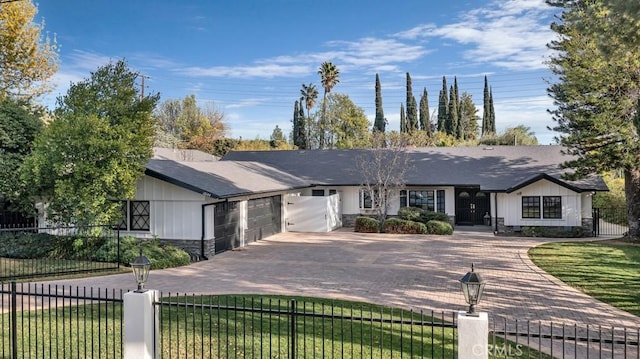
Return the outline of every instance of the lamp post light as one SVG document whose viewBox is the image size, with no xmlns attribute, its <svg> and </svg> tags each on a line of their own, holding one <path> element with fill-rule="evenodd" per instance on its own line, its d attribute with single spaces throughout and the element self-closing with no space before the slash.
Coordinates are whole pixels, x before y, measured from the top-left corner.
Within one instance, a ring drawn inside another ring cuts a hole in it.
<svg viewBox="0 0 640 359">
<path fill-rule="evenodd" d="M 481 278 L 480 274 L 474 271 L 474 265 L 472 262 L 471 272 L 467 272 L 465 276 L 460 280 L 461 286 L 465 299 L 465 301 L 469 304 L 469 308 L 466 314 L 469 316 L 478 316 L 475 310 L 475 307 L 479 302 L 482 296 L 485 284 L 485 281 Z"/>
<path fill-rule="evenodd" d="M 149 259 L 142 254 L 142 249 L 140 249 L 140 253 L 138 257 L 135 258 L 133 262 L 130 262 L 137 285 L 137 290 L 134 292 L 141 293 L 148 291 L 144 287 L 144 285 L 147 281 L 151 265 Z"/>
</svg>

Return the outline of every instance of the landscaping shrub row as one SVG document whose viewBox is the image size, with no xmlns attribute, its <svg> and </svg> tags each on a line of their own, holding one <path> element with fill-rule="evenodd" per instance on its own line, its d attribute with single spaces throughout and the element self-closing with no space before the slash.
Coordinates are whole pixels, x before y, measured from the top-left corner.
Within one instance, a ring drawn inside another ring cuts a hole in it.
<svg viewBox="0 0 640 359">
<path fill-rule="evenodd" d="M 106 262 L 117 262 L 118 258 L 117 249 L 117 238 L 109 237 L 99 237 L 76 235 L 61 236 L 42 233 L 12 232 L 0 233 L 0 257 L 20 259 L 54 259 L 87 260 Z M 126 264 L 132 262 L 142 248 L 144 254 L 152 263 L 152 269 L 158 269 L 180 266 L 189 264 L 190 258 L 188 253 L 171 245 L 161 243 L 157 240 L 141 241 L 133 237 L 122 237 L 120 241 L 120 262 Z"/>
<path fill-rule="evenodd" d="M 454 229 L 448 221 L 448 216 L 443 213 L 425 211 L 419 208 L 403 208 L 398 211 L 398 218 L 390 218 L 385 221 L 383 230 L 385 233 L 406 234 L 424 234 L 451 235 Z M 380 232 L 380 222 L 376 219 L 362 216 L 356 218 L 355 225 L 355 231 L 365 233 L 376 233 Z"/>
</svg>

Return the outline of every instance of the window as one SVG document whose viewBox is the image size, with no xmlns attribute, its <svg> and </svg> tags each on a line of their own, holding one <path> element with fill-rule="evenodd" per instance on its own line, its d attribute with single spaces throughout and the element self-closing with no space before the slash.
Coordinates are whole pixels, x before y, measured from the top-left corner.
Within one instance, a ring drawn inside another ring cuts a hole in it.
<svg viewBox="0 0 640 359">
<path fill-rule="evenodd" d="M 150 201 L 121 201 L 121 217 L 118 224 L 113 227 L 125 231 L 150 231 Z"/>
<path fill-rule="evenodd" d="M 434 191 L 430 190 L 429 191 L 425 190 L 426 191 L 408 191 L 408 196 L 409 204 L 408 202 L 409 207 L 416 207 L 424 209 L 430 211 L 435 211 L 435 200 Z"/>
<path fill-rule="evenodd" d="M 561 196 L 543 196 L 543 218 L 548 219 L 562 219 L 562 211 Z"/>
<path fill-rule="evenodd" d="M 337 190 L 335 189 L 330 189 L 329 192 L 330 197 L 332 195 L 337 194 Z"/>
<path fill-rule="evenodd" d="M 522 218 L 540 218 L 540 196 L 522 196 Z"/>
<path fill-rule="evenodd" d="M 150 201 L 130 201 L 129 211 L 130 215 L 130 230 L 135 230 L 146 231 L 150 230 Z"/>
<path fill-rule="evenodd" d="M 522 196 L 522 218 L 538 219 L 542 217 L 544 219 L 562 219 L 562 205 L 561 196 L 542 196 L 542 204 L 540 196 Z M 542 211 L 541 208 L 541 203 L 542 205 Z"/>
<path fill-rule="evenodd" d="M 324 189 L 319 189 L 321 190 L 314 189 L 316 190 L 312 190 L 312 196 L 324 196 Z"/>
<path fill-rule="evenodd" d="M 372 207 L 373 202 L 372 200 L 370 191 L 364 189 L 360 191 L 360 208 L 366 209 L 370 209 L 374 207 Z"/>
<path fill-rule="evenodd" d="M 400 190 L 400 197 L 399 195 L 400 202 L 399 207 L 402 208 L 407 207 L 407 191 L 405 190 Z"/>
<path fill-rule="evenodd" d="M 444 213 L 445 213 L 445 191 L 443 190 L 437 190 L 437 194 L 436 198 L 437 202 L 437 212 Z"/>
</svg>

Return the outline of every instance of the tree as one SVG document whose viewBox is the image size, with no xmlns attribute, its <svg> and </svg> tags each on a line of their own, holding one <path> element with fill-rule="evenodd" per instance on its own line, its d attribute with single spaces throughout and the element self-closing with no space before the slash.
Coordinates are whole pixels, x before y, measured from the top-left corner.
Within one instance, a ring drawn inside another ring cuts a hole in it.
<svg viewBox="0 0 640 359">
<path fill-rule="evenodd" d="M 300 149 L 305 149 L 307 141 L 306 139 L 305 120 L 302 102 L 302 97 L 300 103 L 296 100 L 294 105 L 293 124 L 293 144 Z"/>
<path fill-rule="evenodd" d="M 438 131 L 447 133 L 447 127 L 446 123 L 449 118 L 448 111 L 449 110 L 448 101 L 447 88 L 446 77 L 443 76 L 443 86 L 441 91 L 440 89 L 439 99 L 437 119 L 438 117 Z"/>
<path fill-rule="evenodd" d="M 331 124 L 327 124 L 326 115 L 326 106 L 327 96 L 331 91 L 339 82 L 339 70 L 332 62 L 323 62 L 318 71 L 324 91 L 321 118 L 319 128 L 320 129 L 319 148 L 323 149 L 326 144 L 325 142 L 326 132 L 325 128 Z"/>
<path fill-rule="evenodd" d="M 384 133 L 386 128 L 387 121 L 384 115 L 382 100 L 381 93 L 381 87 L 379 77 L 376 73 L 375 94 L 375 102 L 376 114 L 374 124 L 374 131 L 376 131 Z"/>
<path fill-rule="evenodd" d="M 286 143 L 286 140 L 284 135 L 282 131 L 279 127 L 280 126 L 276 125 L 270 137 L 270 144 L 271 148 L 277 148 L 281 146 L 282 144 Z"/>
<path fill-rule="evenodd" d="M 178 148 L 181 142 L 181 134 L 179 128 L 177 127 L 178 119 L 182 110 L 181 101 L 176 99 L 169 99 L 160 104 L 154 113 L 155 125 L 154 146 L 166 148 Z"/>
<path fill-rule="evenodd" d="M 13 2 L 3 3 L 0 7 L 0 97 L 14 96 L 25 99 L 36 97 L 49 91 L 49 85 L 48 81 L 56 72 L 58 68 L 58 61 L 57 44 L 48 37 L 42 37 L 41 33 L 44 28 L 44 23 L 38 24 L 33 22 L 37 9 L 31 0 L 22 0 Z"/>
<path fill-rule="evenodd" d="M 479 144 L 486 145 L 501 145 L 505 146 L 528 145 L 537 145 L 538 141 L 533 131 L 528 127 L 524 125 L 517 125 L 519 126 L 507 128 L 502 134 L 489 134 L 484 136 L 480 139 Z"/>
<path fill-rule="evenodd" d="M 404 106 L 401 102 L 400 111 L 400 133 L 407 133 L 407 126 L 408 128 L 405 112 Z"/>
<path fill-rule="evenodd" d="M 576 178 L 622 168 L 625 175 L 625 191 L 629 229 L 628 236 L 634 239 L 640 239 L 640 142 L 640 104 L 639 100 L 640 86 L 640 41 L 637 37 L 640 27 L 640 20 L 636 13 L 628 13 L 629 6 L 637 9 L 637 2 L 624 1 L 619 3 L 607 0 L 555 1 L 548 0 L 548 4 L 563 9 L 562 15 L 550 27 L 560 36 L 548 46 L 555 51 L 549 62 L 551 70 L 559 79 L 547 89 L 556 106 L 551 112 L 556 123 L 553 129 L 561 134 L 556 138 L 575 158 L 564 165 L 575 170 L 572 177 Z"/>
<path fill-rule="evenodd" d="M 315 105 L 318 96 L 318 92 L 314 84 L 309 83 L 309 85 L 302 84 L 301 95 L 301 100 L 304 104 L 304 107 L 307 111 L 307 115 L 306 120 L 303 121 L 304 125 L 305 133 L 305 139 L 306 141 L 304 147 L 300 149 L 311 149 L 311 120 L 310 111 Z"/>
<path fill-rule="evenodd" d="M 426 132 L 428 136 L 432 136 L 432 130 L 431 125 L 429 108 L 428 101 L 428 94 L 425 86 L 421 95 L 420 102 L 419 117 L 420 129 Z"/>
<path fill-rule="evenodd" d="M 477 113 L 478 111 L 474 103 L 473 104 L 472 96 L 466 92 L 463 92 L 461 98 L 460 103 L 459 116 L 460 122 L 460 140 L 475 140 L 478 136 L 478 118 Z"/>
<path fill-rule="evenodd" d="M 124 60 L 101 67 L 86 80 L 71 85 L 65 96 L 59 97 L 53 120 L 36 140 L 32 153 L 26 158 L 22 171 L 22 178 L 26 183 L 32 198 L 44 200 L 48 206 L 47 211 L 49 218 L 59 223 L 74 224 L 99 224 L 112 223 L 121 217 L 121 206 L 118 200 L 133 198 L 137 182 L 144 172 L 144 165 L 152 155 L 153 135 L 153 123 L 152 112 L 159 98 L 158 94 L 140 98 L 135 81 L 138 74 L 130 70 Z"/>
<path fill-rule="evenodd" d="M 362 189 L 366 195 L 370 196 L 372 203 L 372 207 L 381 225 L 381 229 L 384 228 L 384 222 L 388 215 L 388 211 L 391 204 L 391 200 L 405 185 L 405 173 L 410 169 L 409 156 L 406 150 L 406 136 L 394 136 L 391 134 L 373 133 L 372 138 L 372 149 L 362 151 L 356 159 L 356 169 L 362 177 Z"/>
<path fill-rule="evenodd" d="M 33 202 L 26 200 L 24 195 L 25 189 L 24 184 L 17 175 L 24 159 L 30 154 L 34 139 L 42 130 L 44 124 L 41 120 L 42 110 L 20 100 L 9 98 L 0 99 L 0 202 L 8 203 L 9 209 L 27 214 L 33 214 Z"/>
<path fill-rule="evenodd" d="M 446 133 L 453 136 L 457 138 L 459 121 L 458 116 L 458 99 L 454 96 L 456 96 L 455 89 L 451 85 L 449 95 L 450 95 L 449 102 L 448 117 L 446 123 L 445 122 Z"/>
<path fill-rule="evenodd" d="M 348 96 L 344 94 L 335 93 L 328 96 L 327 103 L 327 117 L 333 125 L 329 132 L 334 136 L 330 142 L 334 144 L 333 147 L 340 149 L 361 148 L 368 147 L 370 134 L 369 127 L 371 125 L 365 114 L 364 110 L 354 104 Z"/>
<path fill-rule="evenodd" d="M 483 104 L 482 128 L 482 136 L 488 135 L 490 133 L 490 99 L 488 81 L 486 74 L 484 77 Z"/>
<path fill-rule="evenodd" d="M 489 124 L 488 130 L 492 133 L 496 133 L 496 121 L 494 103 L 492 91 L 492 88 L 490 88 L 489 93 L 489 113 L 490 117 L 489 118 Z"/>
<path fill-rule="evenodd" d="M 418 115 L 417 104 L 414 96 L 412 90 L 412 83 L 411 78 L 409 73 L 407 71 L 406 76 L 406 124 L 405 128 L 406 132 L 411 133 L 418 129 Z"/>
</svg>

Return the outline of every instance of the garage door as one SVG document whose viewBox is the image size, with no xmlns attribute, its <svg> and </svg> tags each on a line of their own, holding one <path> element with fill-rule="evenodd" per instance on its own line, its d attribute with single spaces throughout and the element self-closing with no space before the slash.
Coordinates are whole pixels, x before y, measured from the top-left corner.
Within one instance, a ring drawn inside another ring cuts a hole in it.
<svg viewBox="0 0 640 359">
<path fill-rule="evenodd" d="M 248 227 L 245 236 L 247 243 L 259 240 L 281 232 L 281 196 L 276 196 L 248 200 Z"/>
<path fill-rule="evenodd" d="M 215 245 L 215 253 L 219 253 L 231 249 L 240 245 L 240 217 L 239 202 L 223 202 L 215 205 L 214 225 Z"/>
</svg>

